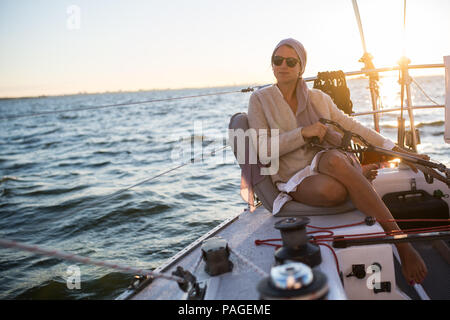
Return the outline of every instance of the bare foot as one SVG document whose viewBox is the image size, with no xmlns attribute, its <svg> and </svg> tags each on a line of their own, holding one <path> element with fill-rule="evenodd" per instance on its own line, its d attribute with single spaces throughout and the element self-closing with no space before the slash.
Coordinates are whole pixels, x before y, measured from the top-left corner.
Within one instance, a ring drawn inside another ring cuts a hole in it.
<svg viewBox="0 0 450 320">
<path fill-rule="evenodd" d="M 363 165 L 362 168 L 362 174 L 371 182 L 375 179 L 378 173 L 379 165 L 377 164 L 369 164 L 367 165 Z"/>
<path fill-rule="evenodd" d="M 402 266 L 402 271 L 405 278 L 409 284 L 420 283 L 424 280 L 428 272 L 427 268 L 424 262 L 417 251 L 408 243 L 406 243 L 397 245 L 398 252 L 401 260 Z"/>
</svg>

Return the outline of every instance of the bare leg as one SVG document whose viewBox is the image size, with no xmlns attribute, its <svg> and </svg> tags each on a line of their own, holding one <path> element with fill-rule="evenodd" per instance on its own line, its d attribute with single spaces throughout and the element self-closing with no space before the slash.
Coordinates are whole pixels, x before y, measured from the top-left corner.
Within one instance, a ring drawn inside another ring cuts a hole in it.
<svg viewBox="0 0 450 320">
<path fill-rule="evenodd" d="M 400 229 L 395 222 L 386 222 L 386 220 L 393 219 L 391 213 L 370 183 L 363 175 L 360 170 L 357 169 L 350 164 L 344 155 L 337 151 L 330 151 L 322 155 L 319 165 L 319 172 L 331 176 L 345 186 L 352 201 L 357 208 L 362 212 L 377 219 L 385 231 L 399 231 Z M 427 269 L 421 257 L 409 243 L 396 244 L 402 263 L 403 274 L 408 281 L 414 281 L 421 284 L 427 273 Z"/>
<path fill-rule="evenodd" d="M 348 193 L 344 185 L 329 175 L 323 174 L 319 174 L 311 176 L 305 178 L 295 192 L 288 193 L 297 201 L 311 206 L 328 207 L 338 205 L 347 199 Z"/>
<path fill-rule="evenodd" d="M 395 222 L 385 222 L 386 220 L 393 219 L 392 215 L 368 180 L 359 169 L 353 167 L 345 156 L 337 151 L 328 151 L 322 155 L 319 164 L 319 170 L 320 174 L 305 178 L 295 192 L 289 193 L 297 201 L 310 205 L 317 206 L 332 206 L 342 202 L 349 196 L 356 207 L 362 212 L 377 219 L 385 231 L 401 230 Z M 408 282 L 422 282 L 427 273 L 427 269 L 422 259 L 412 246 L 408 243 L 396 244 L 402 263 L 402 270 L 405 277 Z"/>
</svg>

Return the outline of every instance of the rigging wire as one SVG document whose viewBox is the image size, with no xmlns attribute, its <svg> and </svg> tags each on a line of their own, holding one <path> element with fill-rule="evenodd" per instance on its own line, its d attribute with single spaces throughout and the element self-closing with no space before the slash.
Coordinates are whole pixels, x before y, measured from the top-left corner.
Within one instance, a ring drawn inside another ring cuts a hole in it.
<svg viewBox="0 0 450 320">
<path fill-rule="evenodd" d="M 7 120 L 19 118 L 32 117 L 51 114 L 56 114 L 68 112 L 82 111 L 89 110 L 93 110 L 116 107 L 149 103 L 157 102 L 170 101 L 193 98 L 238 93 L 242 93 L 251 92 L 269 85 L 263 85 L 261 86 L 250 87 L 238 90 L 221 92 L 206 94 L 186 96 L 161 99 L 156 99 L 144 101 L 126 103 L 122 103 L 99 106 L 85 107 L 73 109 L 50 111 L 20 115 L 0 117 L 0 120 Z M 111 194 L 106 196 L 95 202 L 98 205 L 119 195 L 135 187 L 139 186 L 166 174 L 176 170 L 194 162 L 200 155 L 198 155 L 193 157 L 186 162 L 157 174 L 151 177 L 119 190 Z M 230 146 L 228 145 L 212 151 L 205 156 L 212 156 Z M 87 205 L 77 210 L 84 209 L 92 205 Z M 202 151 L 201 156 L 203 160 L 204 156 Z"/>
<path fill-rule="evenodd" d="M 12 248 L 37 254 L 47 256 L 56 257 L 65 260 L 103 267 L 119 270 L 125 273 L 136 275 L 136 274 L 156 278 L 163 278 L 181 283 L 185 283 L 185 280 L 176 276 L 172 276 L 144 269 L 140 269 L 132 267 L 131 266 L 93 259 L 61 251 L 44 248 L 34 245 L 30 245 L 10 240 L 0 238 L 0 246 L 7 248 Z"/>
<path fill-rule="evenodd" d="M 0 117 L 0 120 L 8 120 L 20 118 L 35 117 L 45 115 L 57 114 L 69 112 L 73 112 L 90 110 L 94 110 L 110 108 L 117 107 L 150 103 L 170 101 L 186 99 L 204 97 L 209 96 L 230 94 L 235 93 L 242 93 L 251 92 L 262 87 L 263 86 L 258 86 L 254 87 L 250 87 L 243 89 L 231 91 L 220 92 L 205 94 L 186 96 L 169 98 L 148 100 L 144 101 L 132 102 L 119 103 L 99 106 L 81 107 L 79 108 L 60 110 L 46 111 L 34 113 L 19 115 L 15 115 Z"/>
<path fill-rule="evenodd" d="M 403 56 L 405 57 L 406 55 L 406 0 L 404 0 L 403 11 L 403 25 L 402 42 L 403 42 L 402 45 Z"/>
<path fill-rule="evenodd" d="M 426 98 L 436 105 L 440 106 L 442 104 L 439 104 L 428 95 L 415 79 L 411 77 L 411 78 L 413 82 L 418 88 L 425 96 Z"/>
<path fill-rule="evenodd" d="M 124 188 L 120 189 L 109 195 L 103 197 L 96 201 L 95 202 L 95 206 L 103 203 L 106 201 L 116 197 L 121 194 L 131 189 L 146 183 L 157 178 L 176 170 L 196 161 L 201 156 L 203 160 L 207 157 L 215 155 L 215 153 L 219 152 L 231 146 L 230 145 L 226 145 L 210 152 L 204 156 L 203 152 L 191 158 L 187 161 L 179 165 L 169 169 L 163 171 L 155 175 L 145 179 L 139 182 Z M 86 205 L 76 209 L 79 210 L 85 209 L 88 207 L 92 206 L 92 204 L 86 204 Z"/>
</svg>

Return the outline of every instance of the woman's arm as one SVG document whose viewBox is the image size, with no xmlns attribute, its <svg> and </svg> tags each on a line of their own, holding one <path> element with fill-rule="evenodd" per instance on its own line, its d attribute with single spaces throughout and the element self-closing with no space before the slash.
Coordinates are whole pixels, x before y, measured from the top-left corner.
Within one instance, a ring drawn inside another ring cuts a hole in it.
<svg viewBox="0 0 450 320">
<path fill-rule="evenodd" d="M 271 132 L 271 129 L 279 129 L 277 128 L 270 128 L 265 115 L 259 98 L 254 94 L 250 98 L 248 112 L 248 117 L 249 127 L 256 130 L 257 141 L 252 140 L 255 150 L 258 150 L 258 155 L 261 162 L 266 163 L 270 162 L 277 155 L 272 152 L 272 146 L 278 145 L 279 149 L 278 156 L 280 157 L 301 147 L 306 143 L 302 133 L 302 126 L 290 131 L 281 133 Z M 263 152 L 263 150 L 267 150 L 267 152 Z"/>
<path fill-rule="evenodd" d="M 395 146 L 392 150 L 397 152 L 402 153 L 416 157 L 426 160 L 430 160 L 430 158 L 428 155 L 424 154 L 419 154 L 405 150 L 397 146 Z M 408 161 L 402 160 L 404 162 L 416 173 L 418 172 L 418 170 L 416 166 Z"/>
<path fill-rule="evenodd" d="M 425 154 L 419 154 L 412 152 L 408 151 L 397 146 L 395 143 L 373 130 L 364 126 L 357 121 L 348 116 L 337 107 L 327 94 L 327 102 L 330 108 L 331 120 L 335 121 L 339 123 L 346 129 L 356 133 L 360 135 L 364 138 L 370 143 L 379 147 L 421 158 L 425 160 L 429 160 L 431 158 Z M 417 168 L 411 163 L 407 161 L 403 160 L 414 172 L 418 172 Z"/>
<path fill-rule="evenodd" d="M 348 116 L 335 105 L 330 96 L 323 94 L 324 98 L 324 103 L 326 103 L 330 112 L 330 120 L 337 122 L 345 129 L 353 132 L 358 134 L 372 144 L 379 147 L 392 150 L 395 145 L 392 141 L 386 138 L 374 130 L 363 125 L 359 122 L 351 117 Z"/>
</svg>

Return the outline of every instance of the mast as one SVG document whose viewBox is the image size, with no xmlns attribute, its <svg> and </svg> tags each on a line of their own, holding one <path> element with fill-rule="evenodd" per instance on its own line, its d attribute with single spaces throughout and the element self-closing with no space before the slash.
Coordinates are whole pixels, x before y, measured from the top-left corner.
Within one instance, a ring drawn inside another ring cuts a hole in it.
<svg viewBox="0 0 450 320">
<path fill-rule="evenodd" d="M 398 119 L 399 126 L 398 129 L 398 143 L 400 147 L 404 147 L 405 130 L 403 114 L 404 93 L 406 90 L 406 95 L 407 107 L 410 123 L 411 144 L 410 146 L 414 152 L 417 152 L 417 144 L 418 140 L 416 134 L 416 130 L 415 126 L 413 108 L 411 94 L 411 90 L 410 85 L 412 80 L 409 74 L 408 66 L 411 60 L 406 57 L 406 0 L 404 0 L 403 25 L 403 55 L 398 63 L 400 67 L 401 100 L 401 104 L 402 108 L 400 117 Z"/>
<path fill-rule="evenodd" d="M 372 63 L 373 56 L 369 53 L 367 51 L 361 20 L 357 3 L 357 0 L 352 0 L 352 2 L 358 26 L 359 31 L 364 53 L 359 62 L 364 62 L 364 68 L 361 70 L 371 70 L 375 69 L 373 62 Z M 377 72 L 371 72 L 366 74 L 369 78 L 369 87 L 371 96 L 372 108 L 374 112 L 378 110 L 379 88 L 378 83 L 379 77 Z M 378 112 L 373 114 L 374 123 L 374 127 L 377 132 L 380 132 L 379 123 L 379 116 Z"/>
</svg>

